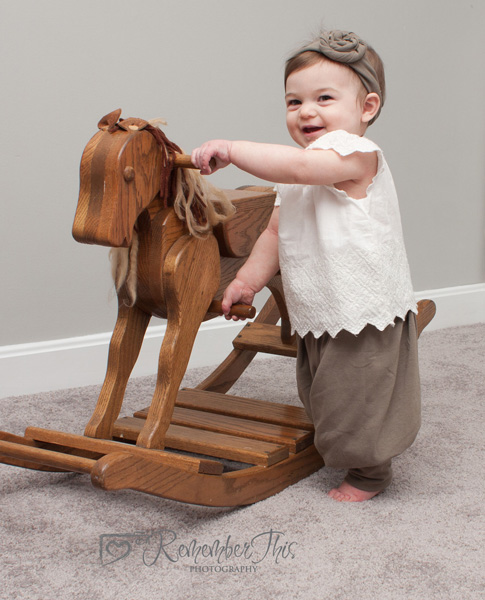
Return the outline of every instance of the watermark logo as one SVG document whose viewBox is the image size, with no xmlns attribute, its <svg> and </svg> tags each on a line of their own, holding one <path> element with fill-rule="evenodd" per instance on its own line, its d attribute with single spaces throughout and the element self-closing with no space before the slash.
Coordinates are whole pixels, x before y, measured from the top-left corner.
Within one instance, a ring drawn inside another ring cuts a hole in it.
<svg viewBox="0 0 485 600">
<path fill-rule="evenodd" d="M 134 559 L 140 559 L 145 566 L 151 567 L 158 563 L 176 564 L 188 568 L 191 572 L 206 573 L 210 572 L 229 573 L 254 573 L 262 563 L 280 564 L 295 558 L 296 542 L 288 540 L 284 532 L 271 529 L 257 534 L 245 540 L 234 539 L 232 535 L 225 535 L 210 541 L 204 541 L 194 538 L 185 542 L 171 529 L 162 528 L 143 532 L 108 534 L 101 534 L 99 549 L 101 564 L 105 566 L 127 559 L 131 554 Z"/>
</svg>

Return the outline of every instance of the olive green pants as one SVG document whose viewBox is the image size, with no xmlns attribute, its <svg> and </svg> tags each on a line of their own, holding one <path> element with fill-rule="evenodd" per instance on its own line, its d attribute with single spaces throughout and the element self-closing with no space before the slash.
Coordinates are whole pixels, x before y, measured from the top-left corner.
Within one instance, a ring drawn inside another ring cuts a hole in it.
<svg viewBox="0 0 485 600">
<path fill-rule="evenodd" d="M 382 490 L 390 484 L 392 479 L 391 459 L 401 453 L 412 444 L 420 428 L 420 386 L 418 362 L 416 315 L 410 311 L 405 320 L 396 319 L 394 326 L 389 326 L 382 332 L 369 324 L 356 336 L 343 330 L 333 339 L 327 333 L 317 339 L 310 333 L 303 338 L 298 338 L 297 381 L 300 398 L 315 427 L 314 444 L 328 467 L 348 469 L 345 480 L 356 488 L 367 491 Z"/>
</svg>

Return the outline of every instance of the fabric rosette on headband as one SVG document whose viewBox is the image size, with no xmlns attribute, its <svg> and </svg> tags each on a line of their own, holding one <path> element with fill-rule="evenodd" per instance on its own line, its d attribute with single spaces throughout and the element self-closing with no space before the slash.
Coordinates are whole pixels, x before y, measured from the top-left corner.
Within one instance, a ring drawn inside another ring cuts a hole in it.
<svg viewBox="0 0 485 600">
<path fill-rule="evenodd" d="M 362 59 L 366 53 L 367 45 L 357 35 L 352 32 L 348 32 L 335 30 L 333 31 L 322 33 L 320 37 L 305 49 L 314 49 L 334 61 L 345 63 L 353 63 Z"/>
</svg>

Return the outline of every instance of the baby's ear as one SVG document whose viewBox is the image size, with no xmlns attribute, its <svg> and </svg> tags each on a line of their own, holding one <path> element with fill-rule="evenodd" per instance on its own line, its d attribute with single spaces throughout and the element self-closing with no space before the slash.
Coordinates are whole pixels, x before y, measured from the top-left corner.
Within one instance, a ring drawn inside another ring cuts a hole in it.
<svg viewBox="0 0 485 600">
<path fill-rule="evenodd" d="M 380 99 L 378 94 L 373 92 L 368 94 L 365 99 L 363 104 L 363 108 L 362 119 L 364 123 L 368 123 L 375 117 L 379 110 L 381 103 Z"/>
</svg>

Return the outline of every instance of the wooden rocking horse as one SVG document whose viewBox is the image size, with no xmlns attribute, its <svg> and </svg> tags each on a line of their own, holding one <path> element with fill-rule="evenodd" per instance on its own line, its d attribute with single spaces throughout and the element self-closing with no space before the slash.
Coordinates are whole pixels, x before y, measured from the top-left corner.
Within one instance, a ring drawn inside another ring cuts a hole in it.
<svg viewBox="0 0 485 600">
<path fill-rule="evenodd" d="M 313 427 L 303 408 L 226 394 L 259 351 L 296 357 L 296 341 L 292 338 L 279 275 L 267 285 L 273 294 L 253 322 L 245 326 L 233 342 L 234 349 L 212 374 L 194 389 L 179 389 L 200 324 L 220 314 L 220 300 L 224 290 L 249 255 L 256 240 L 267 224 L 275 201 L 271 188 L 252 187 L 224 192 L 236 210 L 233 215 L 214 190 L 212 198 L 186 156 L 158 128 L 140 119 L 119 120 L 121 110 L 106 115 L 84 150 L 80 171 L 80 194 L 72 234 L 80 242 L 127 249 L 114 256 L 118 296 L 118 316 L 110 345 L 106 377 L 96 406 L 82 436 L 28 426 L 23 437 L 0 431 L 0 462 L 45 471 L 90 473 L 92 484 L 106 490 L 131 489 L 189 503 L 213 506 L 235 506 L 253 503 L 278 492 L 319 469 L 324 464 L 313 444 Z M 125 389 L 152 315 L 167 319 L 167 327 L 160 352 L 157 381 L 150 406 L 131 417 L 119 417 Z M 420 333 L 433 317 L 436 307 L 430 299 L 419 302 L 418 327 Z M 254 307 L 233 306 L 236 315 L 254 318 Z"/>
</svg>

